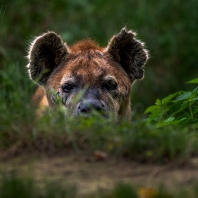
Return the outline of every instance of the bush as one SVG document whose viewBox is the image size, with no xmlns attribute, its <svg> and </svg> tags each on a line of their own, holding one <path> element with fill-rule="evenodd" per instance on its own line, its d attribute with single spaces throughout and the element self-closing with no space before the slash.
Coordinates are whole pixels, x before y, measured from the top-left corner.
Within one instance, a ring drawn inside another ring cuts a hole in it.
<svg viewBox="0 0 198 198">
<path fill-rule="evenodd" d="M 146 109 L 145 113 L 150 113 L 147 119 L 148 124 L 149 123 L 156 123 L 158 127 L 159 126 L 161 126 L 180 125 L 182 127 L 187 127 L 192 126 L 198 122 L 198 87 L 191 91 L 180 91 L 170 95 L 161 100 L 157 99 L 156 104 Z M 198 78 L 195 79 L 188 82 L 189 83 L 193 83 L 198 84 Z"/>
</svg>

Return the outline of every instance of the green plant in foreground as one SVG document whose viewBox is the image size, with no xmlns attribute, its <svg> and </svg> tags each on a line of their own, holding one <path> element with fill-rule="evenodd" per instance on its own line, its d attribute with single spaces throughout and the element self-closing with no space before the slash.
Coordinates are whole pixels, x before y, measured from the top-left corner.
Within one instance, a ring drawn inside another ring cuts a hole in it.
<svg viewBox="0 0 198 198">
<path fill-rule="evenodd" d="M 0 180 L 1 178 L 0 187 L 0 198 L 39 198 L 80 198 L 78 197 L 87 198 L 141 198 L 145 197 L 154 198 L 180 198 L 178 197 L 187 198 L 191 197 L 194 198 L 198 196 L 198 185 L 196 184 L 191 187 L 187 190 L 182 189 L 181 187 L 174 192 L 170 193 L 167 189 L 158 187 L 154 188 L 147 188 L 143 187 L 139 188 L 131 186 L 130 184 L 124 183 L 120 183 L 116 185 L 110 190 L 101 189 L 97 191 L 91 193 L 83 194 L 79 194 L 78 188 L 74 185 L 68 184 L 64 184 L 63 180 L 49 181 L 42 181 L 38 182 L 32 177 L 28 177 L 18 176 L 14 173 L 7 175 L 1 174 Z"/>
<path fill-rule="evenodd" d="M 67 116 L 62 106 L 59 108 L 46 110 L 46 114 L 38 118 L 34 108 L 31 103 L 31 97 L 36 86 L 29 84 L 29 79 L 24 78 L 25 74 L 21 72 L 17 64 L 8 64 L 6 71 L 0 70 L 0 82 L 1 86 L 0 99 L 0 110 L 1 114 L 0 125 L 0 153 L 9 153 L 9 148 L 13 152 L 42 151 L 48 153 L 62 151 L 71 147 L 78 152 L 80 148 L 85 147 L 92 152 L 94 150 L 103 150 L 113 155 L 122 156 L 126 156 L 138 161 L 157 161 L 163 162 L 168 160 L 181 159 L 187 159 L 197 152 L 198 148 L 198 135 L 197 130 L 191 130 L 190 134 L 188 127 L 179 128 L 179 124 L 189 120 L 193 123 L 196 123 L 197 115 L 197 95 L 197 89 L 187 94 L 176 94 L 160 101 L 160 105 L 153 106 L 153 112 L 150 116 L 154 115 L 153 119 L 149 118 L 149 124 L 144 122 L 140 119 L 132 122 L 127 122 L 123 121 L 119 123 L 115 123 L 110 120 L 105 119 L 99 115 L 85 118 L 79 117 L 75 119 Z M 193 118 L 184 119 L 178 124 L 171 125 L 167 120 L 170 116 L 170 112 L 175 113 L 175 118 L 172 123 L 179 120 L 179 116 L 183 116 L 184 112 L 179 109 L 183 103 L 186 112 L 191 104 Z M 155 124 L 150 123 L 157 123 L 165 127 L 157 128 Z M 23 86 L 15 86 L 20 82 Z M 195 128 L 196 124 L 193 125 L 191 129 Z M 189 127 L 189 122 L 186 123 Z"/>
<path fill-rule="evenodd" d="M 175 125 L 190 126 L 193 124 L 197 123 L 198 119 L 198 85 L 194 90 L 190 91 L 180 91 L 170 95 L 161 100 L 157 99 L 157 100 L 154 106 L 150 106 L 150 107 L 146 109 L 145 113 L 149 113 L 149 115 L 147 119 L 147 123 L 155 123 L 160 127 L 168 125 Z M 188 82 L 189 83 L 191 83 L 198 84 L 198 78 L 195 79 Z"/>
<path fill-rule="evenodd" d="M 117 124 L 111 122 L 100 117 L 93 117 L 87 118 L 81 117 L 73 119 L 64 115 L 63 111 L 57 112 L 52 109 L 53 113 L 49 113 L 38 120 L 32 116 L 32 120 L 24 124 L 24 122 L 19 123 L 15 128 L 16 122 L 12 123 L 12 126 L 4 124 L 4 129 L 0 134 L 0 146 L 0 153 L 14 147 L 17 150 L 21 152 L 34 151 L 39 151 L 47 153 L 52 153 L 63 152 L 69 149 L 73 149 L 77 152 L 81 152 L 81 148 L 85 148 L 92 153 L 95 150 L 102 150 L 112 155 L 121 156 L 125 156 L 137 161 L 145 162 L 149 161 L 154 162 L 165 162 L 176 159 L 185 160 L 189 159 L 198 149 L 198 136 L 196 130 L 190 133 L 187 128 L 182 129 L 167 126 L 160 128 L 156 128 L 155 125 L 149 125 L 143 122 L 124 122 Z"/>
<path fill-rule="evenodd" d="M 40 187 L 35 180 L 31 177 L 20 177 L 15 175 L 15 173 L 13 173 L 9 175 L 2 175 L 0 185 L 0 198 L 39 198 L 37 197 L 44 198 L 75 198 L 76 196 L 77 191 L 75 187 L 76 186 L 68 185 L 64 186 L 58 182 L 45 182 L 43 186 L 44 187 Z"/>
</svg>

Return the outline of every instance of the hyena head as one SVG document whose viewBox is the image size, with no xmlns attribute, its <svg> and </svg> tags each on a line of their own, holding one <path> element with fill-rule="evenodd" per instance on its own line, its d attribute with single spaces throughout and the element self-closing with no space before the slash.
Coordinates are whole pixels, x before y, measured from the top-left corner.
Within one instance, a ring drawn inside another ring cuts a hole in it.
<svg viewBox="0 0 198 198">
<path fill-rule="evenodd" d="M 93 109 L 102 113 L 105 117 L 109 117 L 112 115 L 116 120 L 118 116 L 128 118 L 131 116 L 130 97 L 131 88 L 132 84 L 135 80 L 143 78 L 144 71 L 143 67 L 148 57 L 148 55 L 143 43 L 136 39 L 136 34 L 131 31 L 127 31 L 124 27 L 119 34 L 113 36 L 109 42 L 106 48 L 102 48 L 90 40 L 83 40 L 70 47 L 65 43 L 62 40 L 60 36 L 53 32 L 46 33 L 36 38 L 33 42 L 30 48 L 28 57 L 29 61 L 28 68 L 29 74 L 31 79 L 39 84 L 45 91 L 44 97 L 47 97 L 48 105 L 52 107 L 56 105 L 57 95 L 61 100 L 61 102 L 65 109 L 73 115 L 90 114 Z"/>
</svg>

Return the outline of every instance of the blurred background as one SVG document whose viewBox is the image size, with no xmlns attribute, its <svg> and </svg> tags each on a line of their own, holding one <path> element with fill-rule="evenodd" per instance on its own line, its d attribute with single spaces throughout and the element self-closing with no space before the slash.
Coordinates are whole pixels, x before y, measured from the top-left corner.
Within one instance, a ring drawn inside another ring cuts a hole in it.
<svg viewBox="0 0 198 198">
<path fill-rule="evenodd" d="M 119 32 L 122 27 L 126 27 L 138 33 L 138 38 L 146 43 L 147 49 L 149 50 L 150 58 L 146 66 L 145 79 L 134 84 L 132 95 L 132 99 L 135 109 L 143 112 L 149 105 L 153 105 L 157 98 L 161 99 L 171 93 L 181 90 L 192 89 L 186 82 L 198 76 L 198 1 L 196 0 L 166 0 L 162 1 L 154 0 L 127 0 L 123 1 L 119 0 L 110 1 L 102 0 L 53 0 L 49 1 L 45 0 L 42 1 L 34 0 L 29 1 L 25 0 L 0 0 L 0 70 L 6 72 L 11 65 L 14 65 L 16 69 L 20 71 L 22 77 L 15 86 L 28 86 L 27 83 L 33 84 L 28 78 L 27 72 L 25 67 L 27 63 L 26 57 L 28 47 L 33 38 L 49 30 L 53 30 L 62 36 L 63 40 L 70 45 L 78 40 L 89 37 L 97 41 L 99 45 L 106 46 L 112 35 Z M 32 85 L 30 93 L 34 91 L 36 85 Z M 0 86 L 4 85 L 0 78 Z"/>
</svg>

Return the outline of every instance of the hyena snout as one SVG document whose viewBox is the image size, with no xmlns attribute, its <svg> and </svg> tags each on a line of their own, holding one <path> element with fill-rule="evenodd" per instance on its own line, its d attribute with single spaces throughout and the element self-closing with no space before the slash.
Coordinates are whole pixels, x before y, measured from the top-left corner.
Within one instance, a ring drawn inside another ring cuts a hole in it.
<svg viewBox="0 0 198 198">
<path fill-rule="evenodd" d="M 84 100 L 79 104 L 78 108 L 77 112 L 78 110 L 78 114 L 88 114 L 92 112 L 94 110 L 96 110 L 98 112 L 103 113 L 105 109 L 105 107 L 103 103 L 100 100 L 96 99 L 91 99 L 93 98 Z"/>
</svg>

